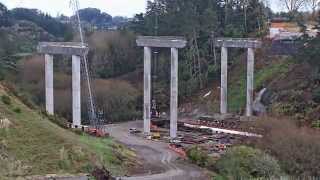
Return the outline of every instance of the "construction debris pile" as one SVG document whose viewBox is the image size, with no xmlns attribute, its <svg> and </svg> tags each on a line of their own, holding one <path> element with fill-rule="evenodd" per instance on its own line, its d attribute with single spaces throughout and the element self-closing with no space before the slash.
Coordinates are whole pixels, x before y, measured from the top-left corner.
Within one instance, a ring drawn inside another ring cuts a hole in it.
<svg viewBox="0 0 320 180">
<path fill-rule="evenodd" d="M 245 131 L 250 128 L 244 128 L 243 124 L 247 123 L 240 120 L 240 118 L 230 117 L 221 119 L 207 116 L 208 117 L 201 117 L 197 119 L 189 119 L 179 120 L 178 125 L 179 132 L 178 133 L 178 137 L 174 139 L 170 139 L 169 135 L 168 124 L 170 121 L 162 119 L 161 121 L 157 119 L 152 120 L 151 131 L 152 131 L 151 135 L 146 138 L 157 141 L 161 141 L 169 143 L 169 148 L 171 149 L 183 157 L 186 156 L 186 150 L 192 146 L 196 145 L 207 151 L 209 155 L 215 157 L 219 157 L 226 152 L 229 147 L 235 144 L 243 143 L 245 139 L 252 138 L 258 138 L 263 136 Z M 141 131 L 131 129 L 130 132 L 132 134 L 137 134 L 141 132 Z"/>
</svg>

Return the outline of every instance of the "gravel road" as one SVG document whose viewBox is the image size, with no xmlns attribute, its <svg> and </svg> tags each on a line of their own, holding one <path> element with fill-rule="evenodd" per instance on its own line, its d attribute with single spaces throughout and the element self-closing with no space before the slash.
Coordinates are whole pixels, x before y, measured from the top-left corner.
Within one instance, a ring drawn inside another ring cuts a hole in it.
<svg viewBox="0 0 320 180">
<path fill-rule="evenodd" d="M 178 157 L 177 154 L 172 151 L 168 148 L 168 144 L 161 142 L 151 141 L 128 133 L 129 128 L 133 128 L 142 129 L 142 121 L 134 121 L 130 122 L 121 124 L 108 126 L 108 130 L 111 136 L 120 142 L 124 144 L 135 151 L 139 158 L 143 160 L 142 173 L 132 177 L 122 177 L 121 180 L 205 180 L 209 179 L 201 169 L 193 165 L 183 162 L 177 161 Z"/>
</svg>

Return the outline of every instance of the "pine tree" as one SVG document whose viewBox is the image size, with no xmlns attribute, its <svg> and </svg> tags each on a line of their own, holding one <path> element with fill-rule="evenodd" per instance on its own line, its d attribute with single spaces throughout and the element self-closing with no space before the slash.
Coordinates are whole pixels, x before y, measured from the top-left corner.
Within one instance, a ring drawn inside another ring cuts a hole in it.
<svg viewBox="0 0 320 180">
<path fill-rule="evenodd" d="M 0 4 L 0 27 L 3 26 L 8 26 L 10 25 L 9 16 L 8 10 L 6 6 L 1 3 Z"/>
</svg>

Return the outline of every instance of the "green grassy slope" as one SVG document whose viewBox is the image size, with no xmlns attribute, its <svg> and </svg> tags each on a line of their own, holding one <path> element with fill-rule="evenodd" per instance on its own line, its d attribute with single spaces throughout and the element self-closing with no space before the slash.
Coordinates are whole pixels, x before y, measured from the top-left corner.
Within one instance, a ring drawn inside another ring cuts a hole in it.
<svg viewBox="0 0 320 180">
<path fill-rule="evenodd" d="M 69 173 L 87 173 L 95 165 L 105 165 L 113 174 L 122 175 L 126 173 L 126 169 L 134 157 L 134 154 L 123 147 L 113 142 L 112 139 L 100 139 L 83 135 L 77 135 L 67 130 L 61 128 L 51 122 L 43 115 L 30 109 L 20 102 L 17 98 L 8 95 L 2 86 L 0 86 L 0 109 L 0 119 L 7 118 L 11 123 L 11 127 L 0 129 L 0 177 L 14 177 L 18 176 Z M 5 103 L 3 96 L 10 96 L 11 103 Z"/>
<path fill-rule="evenodd" d="M 241 71 L 237 72 L 238 75 L 233 77 L 237 77 L 231 80 L 230 85 L 228 89 L 228 100 L 229 104 L 228 104 L 230 112 L 238 112 L 245 108 L 246 98 L 246 77 L 245 66 Z M 288 60 L 280 60 L 278 61 L 274 61 L 260 69 L 257 69 L 255 73 L 254 82 L 254 88 L 257 90 L 261 89 L 261 87 L 266 85 L 272 79 L 288 72 L 290 63 Z"/>
</svg>

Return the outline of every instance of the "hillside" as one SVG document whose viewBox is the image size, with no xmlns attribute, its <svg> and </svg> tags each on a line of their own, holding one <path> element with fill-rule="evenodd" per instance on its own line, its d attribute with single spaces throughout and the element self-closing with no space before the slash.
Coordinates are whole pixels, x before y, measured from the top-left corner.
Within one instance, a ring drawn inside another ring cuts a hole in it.
<svg viewBox="0 0 320 180">
<path fill-rule="evenodd" d="M 74 129 L 63 129 L 65 125 L 73 120 L 72 97 L 74 64 L 70 56 L 54 55 L 54 103 L 55 117 L 44 114 L 46 85 L 44 56 L 36 53 L 36 45 L 42 41 L 79 41 L 80 35 L 76 21 L 79 16 L 68 16 L 52 17 L 36 9 L 17 8 L 10 10 L 0 3 L 0 179 L 15 179 L 50 174 L 67 174 L 76 175 L 106 168 L 114 175 L 129 179 L 202 179 L 192 177 L 216 176 L 212 179 L 271 179 L 289 176 L 320 177 L 320 142 L 320 34 L 320 14 L 304 12 L 275 13 L 260 0 L 242 1 L 215 1 L 156 0 L 148 1 L 145 13 L 137 14 L 132 18 L 112 17 L 98 9 L 90 8 L 79 10 L 84 39 L 89 48 L 86 65 L 82 62 L 81 71 L 88 68 L 91 81 L 92 91 L 88 91 L 87 73 L 81 73 L 81 124 L 94 127 L 103 122 L 106 126 L 112 138 L 94 138 Z M 187 41 L 187 46 L 179 50 L 178 93 L 178 114 L 170 102 L 171 61 L 169 49 L 152 47 L 151 94 L 152 113 L 148 112 L 148 105 L 144 102 L 144 57 L 143 48 L 137 46 L 137 36 L 156 36 L 183 36 Z M 228 48 L 228 114 L 220 115 L 221 58 L 221 50 L 217 47 L 218 37 L 237 38 L 253 38 L 262 41 L 262 47 L 255 50 L 254 90 L 253 117 L 244 117 L 246 108 L 247 50 L 243 48 Z M 299 26 L 299 36 L 294 36 L 271 38 L 272 29 L 270 23 L 277 16 L 291 17 L 286 20 Z M 309 37 L 307 24 L 311 19 L 315 25 L 310 28 L 319 34 Z M 93 106 L 94 105 L 97 118 L 90 118 Z M 148 123 L 147 113 L 151 114 L 153 122 Z M 154 117 L 155 110 L 159 112 L 161 118 Z M 170 123 L 165 118 L 170 113 Z M 173 120 L 178 115 L 177 123 Z"/>
<path fill-rule="evenodd" d="M 268 55 L 269 48 L 267 45 L 260 50 L 256 51 L 255 66 L 255 96 L 265 87 L 267 90 L 263 97 L 263 103 L 266 107 L 269 115 L 276 116 L 287 116 L 299 120 L 306 125 L 312 124 L 317 126 L 320 115 L 319 106 L 317 98 L 318 96 L 317 92 L 319 88 L 318 78 L 314 69 L 306 62 L 300 62 L 289 56 L 280 56 Z M 228 87 L 228 107 L 230 113 L 244 114 L 246 102 L 246 53 L 244 53 L 233 59 L 228 74 L 229 78 Z M 194 109 L 197 109 L 198 113 L 205 115 L 217 113 L 219 112 L 220 98 L 220 79 L 212 81 L 208 87 L 200 91 L 191 98 L 183 101 L 181 107 L 182 110 L 188 115 L 192 115 Z M 211 91 L 210 95 L 205 98 L 202 96 Z M 192 111 L 184 111 L 190 108 Z M 187 107 L 191 105 L 193 108 Z"/>
<path fill-rule="evenodd" d="M 135 156 L 132 152 L 117 144 L 111 139 L 99 139 L 83 135 L 79 135 L 59 127 L 42 114 L 29 108 L 11 94 L 7 93 L 4 87 L 0 84 L 0 114 L 1 118 L 0 131 L 0 177 L 13 178 L 21 176 L 72 173 L 70 174 L 83 173 L 88 173 L 95 165 L 100 166 L 104 166 L 116 175 L 124 175 L 131 166 Z"/>
</svg>

